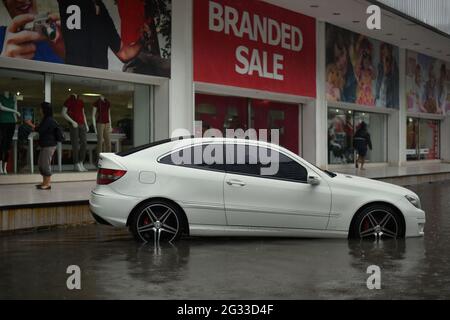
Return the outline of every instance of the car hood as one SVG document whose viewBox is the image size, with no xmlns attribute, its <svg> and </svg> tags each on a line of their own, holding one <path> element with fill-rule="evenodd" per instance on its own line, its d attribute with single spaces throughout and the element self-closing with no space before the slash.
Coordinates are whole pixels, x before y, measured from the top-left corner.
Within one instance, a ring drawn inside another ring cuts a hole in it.
<svg viewBox="0 0 450 320">
<path fill-rule="evenodd" d="M 392 184 L 371 179 L 347 174 L 341 174 L 337 173 L 336 177 L 333 178 L 340 184 L 344 184 L 352 187 L 356 187 L 362 190 L 366 190 L 368 191 L 373 190 L 377 192 L 380 192 L 392 194 L 397 194 L 400 196 L 410 195 L 419 198 L 416 194 L 410 190 L 403 187 Z"/>
</svg>

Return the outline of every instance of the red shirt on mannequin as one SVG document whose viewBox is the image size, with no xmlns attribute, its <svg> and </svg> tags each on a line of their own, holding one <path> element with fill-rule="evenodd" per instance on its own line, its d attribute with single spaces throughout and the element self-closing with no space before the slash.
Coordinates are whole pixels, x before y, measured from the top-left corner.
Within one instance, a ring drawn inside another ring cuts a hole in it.
<svg viewBox="0 0 450 320">
<path fill-rule="evenodd" d="M 97 120 L 96 118 L 97 123 L 103 124 L 107 124 L 110 122 L 109 117 L 110 103 L 107 99 L 101 100 L 103 99 L 98 99 L 93 105 L 97 110 Z"/>
<path fill-rule="evenodd" d="M 76 98 L 73 95 L 68 98 L 64 104 L 64 106 L 68 109 L 68 113 L 69 117 L 73 120 L 79 125 L 85 125 L 85 120 L 83 111 L 84 109 L 84 103 L 82 99 Z"/>
</svg>

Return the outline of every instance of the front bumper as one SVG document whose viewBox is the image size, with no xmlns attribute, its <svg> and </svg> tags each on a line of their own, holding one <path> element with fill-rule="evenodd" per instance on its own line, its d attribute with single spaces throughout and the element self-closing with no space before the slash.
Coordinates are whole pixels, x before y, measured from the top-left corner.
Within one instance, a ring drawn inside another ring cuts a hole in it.
<svg viewBox="0 0 450 320">
<path fill-rule="evenodd" d="M 399 204 L 400 209 L 403 213 L 405 220 L 405 237 L 420 237 L 424 236 L 424 229 L 426 221 L 426 215 L 424 211 L 415 207 L 404 197 Z"/>
</svg>

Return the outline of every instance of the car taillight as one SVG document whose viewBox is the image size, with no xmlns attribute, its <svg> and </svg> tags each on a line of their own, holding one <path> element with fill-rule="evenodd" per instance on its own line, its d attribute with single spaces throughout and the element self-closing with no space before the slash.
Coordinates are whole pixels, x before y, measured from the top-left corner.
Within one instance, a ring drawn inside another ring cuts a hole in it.
<svg viewBox="0 0 450 320">
<path fill-rule="evenodd" d="M 112 183 L 116 181 L 125 175 L 127 171 L 122 170 L 108 169 L 104 169 L 102 168 L 98 170 L 97 179 L 97 184 L 100 185 L 107 185 Z"/>
</svg>

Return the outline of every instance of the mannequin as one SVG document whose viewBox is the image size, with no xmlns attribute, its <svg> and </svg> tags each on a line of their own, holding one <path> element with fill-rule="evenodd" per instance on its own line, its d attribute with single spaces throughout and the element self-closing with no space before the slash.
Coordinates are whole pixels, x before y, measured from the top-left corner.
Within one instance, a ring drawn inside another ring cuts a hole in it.
<svg viewBox="0 0 450 320">
<path fill-rule="evenodd" d="M 6 91 L 0 97 L 0 174 L 7 174 L 7 164 L 9 156 L 9 152 L 12 143 L 18 117 L 20 117 L 20 114 L 17 110 L 17 102 L 14 95 L 10 94 L 10 92 Z"/>
<path fill-rule="evenodd" d="M 84 108 L 84 102 L 77 94 L 73 93 L 67 99 L 62 109 L 62 116 L 67 120 L 70 125 L 70 134 L 72 146 L 72 150 L 74 165 L 74 170 L 80 172 L 84 172 L 88 171 L 83 164 L 86 157 L 87 138 L 86 135 L 89 131 L 89 127 L 87 121 Z"/>
<path fill-rule="evenodd" d="M 97 150 L 98 154 L 104 152 L 108 153 L 111 152 L 111 141 L 110 136 L 112 132 L 112 124 L 111 117 L 110 102 L 102 95 L 93 105 L 92 120 L 94 125 L 94 129 L 97 136 L 97 143 L 98 141 Z"/>
</svg>

